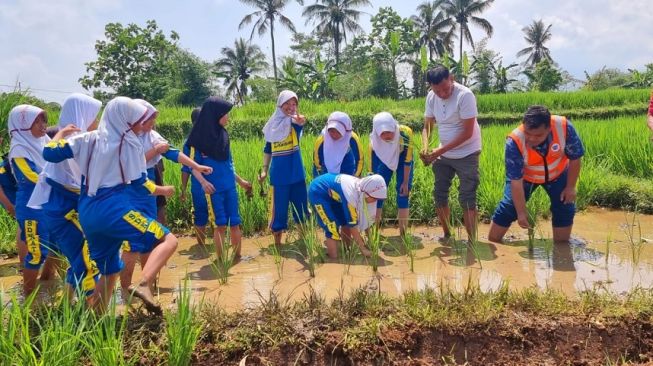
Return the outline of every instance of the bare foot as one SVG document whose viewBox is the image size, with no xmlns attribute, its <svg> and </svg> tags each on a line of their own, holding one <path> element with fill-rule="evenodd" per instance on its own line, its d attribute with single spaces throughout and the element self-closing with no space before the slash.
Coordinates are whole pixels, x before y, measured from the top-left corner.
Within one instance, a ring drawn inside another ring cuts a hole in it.
<svg viewBox="0 0 653 366">
<path fill-rule="evenodd" d="M 152 294 L 148 285 L 146 284 L 142 284 L 138 285 L 132 285 L 128 288 L 131 295 L 138 298 L 142 300 L 147 310 L 152 313 L 156 315 L 162 315 L 162 310 L 161 306 L 157 303 Z"/>
<path fill-rule="evenodd" d="M 371 257 L 371 253 L 372 254 L 370 250 L 364 247 L 360 248 L 359 248 L 362 255 L 367 258 Z"/>
</svg>

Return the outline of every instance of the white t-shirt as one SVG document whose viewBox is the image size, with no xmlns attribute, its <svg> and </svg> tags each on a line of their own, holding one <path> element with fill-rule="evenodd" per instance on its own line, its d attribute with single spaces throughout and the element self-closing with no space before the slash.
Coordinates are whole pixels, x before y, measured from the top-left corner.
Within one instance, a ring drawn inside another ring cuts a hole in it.
<svg viewBox="0 0 653 366">
<path fill-rule="evenodd" d="M 426 97 L 426 102 L 425 117 L 435 118 L 440 141 L 440 146 L 445 145 L 456 138 L 463 130 L 462 120 L 477 117 L 477 111 L 476 98 L 470 89 L 454 81 L 454 86 L 452 94 L 448 99 L 441 99 L 431 90 Z M 481 139 L 480 128 L 476 119 L 474 125 L 474 129 L 472 137 L 455 148 L 443 154 L 444 157 L 454 159 L 460 159 L 481 150 Z"/>
</svg>

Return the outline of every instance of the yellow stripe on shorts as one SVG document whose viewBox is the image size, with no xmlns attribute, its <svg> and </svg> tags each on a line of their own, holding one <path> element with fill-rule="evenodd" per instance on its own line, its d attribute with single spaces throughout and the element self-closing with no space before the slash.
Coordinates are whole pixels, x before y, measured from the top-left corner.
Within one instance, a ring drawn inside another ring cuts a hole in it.
<svg viewBox="0 0 653 366">
<path fill-rule="evenodd" d="M 330 220 L 328 216 L 326 214 L 322 205 L 318 204 L 315 207 L 319 217 L 325 224 L 333 240 L 340 240 L 340 238 L 336 223 L 334 221 Z"/>
<path fill-rule="evenodd" d="M 25 235 L 27 248 L 32 257 L 31 261 L 29 263 L 33 265 L 37 265 L 40 263 L 42 254 L 41 252 L 39 236 L 37 230 L 38 221 L 34 220 L 25 220 Z"/>
</svg>

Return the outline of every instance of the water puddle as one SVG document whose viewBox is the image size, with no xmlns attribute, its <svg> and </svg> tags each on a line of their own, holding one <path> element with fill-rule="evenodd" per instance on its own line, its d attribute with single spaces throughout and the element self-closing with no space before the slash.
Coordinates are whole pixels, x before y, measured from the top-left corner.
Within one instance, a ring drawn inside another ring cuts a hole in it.
<svg viewBox="0 0 653 366">
<path fill-rule="evenodd" d="M 541 222 L 536 231 L 536 238 L 530 247 L 526 231 L 513 226 L 506 244 L 487 243 L 488 224 L 479 226 L 479 243 L 473 248 L 462 241 L 439 243 L 440 228 L 421 226 L 412 228 L 415 246 L 414 271 L 410 271 L 410 261 L 402 247 L 398 231 L 392 228 L 384 230 L 385 243 L 377 274 L 362 257 L 351 261 L 328 262 L 317 266 L 315 278 L 310 277 L 306 264 L 288 245 L 281 248 L 279 256 L 272 255 L 272 236 L 249 238 L 243 241 L 243 258 L 230 269 L 226 284 L 221 284 L 214 264 L 210 262 L 212 247 L 199 245 L 192 237 L 181 237 L 177 255 L 173 256 L 161 274 L 159 281 L 160 300 L 170 305 L 180 287 L 187 278 L 195 299 L 218 304 L 229 310 L 258 305 L 273 293 L 282 301 L 305 298 L 313 291 L 326 299 L 335 299 L 359 288 L 395 296 L 410 290 L 429 288 L 446 288 L 461 290 L 472 284 L 477 284 L 485 291 L 496 289 L 506 282 L 513 289 L 536 286 L 542 289 L 553 288 L 572 296 L 579 291 L 594 289 L 623 293 L 637 287 L 652 288 L 653 281 L 653 216 L 628 214 L 624 212 L 592 209 L 577 215 L 572 243 L 560 245 L 541 239 L 550 237 L 550 222 Z M 0 261 L 0 289 L 7 291 L 18 289 L 21 279 L 17 269 L 17 258 Z M 139 278 L 137 270 L 133 278 Z"/>
</svg>

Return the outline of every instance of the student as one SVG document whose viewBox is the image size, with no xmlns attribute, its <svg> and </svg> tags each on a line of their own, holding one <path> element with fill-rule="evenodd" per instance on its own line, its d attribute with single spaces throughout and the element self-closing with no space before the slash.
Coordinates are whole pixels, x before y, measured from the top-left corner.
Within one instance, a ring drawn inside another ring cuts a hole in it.
<svg viewBox="0 0 653 366">
<path fill-rule="evenodd" d="M 270 182 L 270 228 L 273 233 L 276 246 L 281 244 L 282 232 L 288 228 L 288 210 L 290 209 L 296 223 L 303 223 L 308 214 L 305 175 L 300 148 L 300 143 L 303 127 L 306 122 L 305 117 L 298 112 L 298 99 L 295 93 L 288 90 L 283 90 L 278 97 L 276 110 L 264 127 L 263 131 L 266 142 L 264 150 L 262 171 L 258 178 L 260 183 L 267 178 L 269 168 Z"/>
<path fill-rule="evenodd" d="M 552 216 L 553 237 L 554 243 L 568 243 L 571 234 L 575 212 L 576 186 L 581 167 L 581 159 L 584 154 L 584 147 L 576 131 L 569 120 L 562 116 L 552 115 L 545 106 L 530 106 L 524 116 L 522 124 L 507 137 L 505 147 L 506 181 L 503 198 L 494 212 L 488 236 L 489 241 L 501 243 L 505 234 L 515 219 L 521 228 L 530 228 L 526 203 L 535 189 L 542 185 L 550 199 Z"/>
<path fill-rule="evenodd" d="M 11 165 L 8 155 L 3 155 L 0 164 L 0 203 L 11 217 L 15 218 L 15 210 L 17 186 L 16 180 L 12 172 Z M 27 248 L 25 243 L 21 238 L 20 226 L 18 226 L 16 232 L 16 236 L 17 250 L 19 258 L 19 265 L 22 270 L 25 258 L 27 254 Z M 0 146 L 2 143 L 2 138 L 0 138 Z"/>
<path fill-rule="evenodd" d="M 352 123 L 350 117 L 345 113 L 336 111 L 330 114 L 327 120 L 327 124 L 318 137 L 315 143 L 313 158 L 313 176 L 316 177 L 325 173 L 344 174 L 360 177 L 363 168 L 362 147 L 358 135 L 352 131 Z"/>
<path fill-rule="evenodd" d="M 45 164 L 42 154 L 43 147 L 50 139 L 46 136 L 47 116 L 45 111 L 37 107 L 29 105 L 20 105 L 15 107 L 10 111 L 8 121 L 8 129 L 11 140 L 9 155 L 13 173 L 17 183 L 15 211 L 16 217 L 21 233 L 21 239 L 25 241 L 27 248 L 27 253 L 24 260 L 23 279 L 23 290 L 26 297 L 35 289 L 39 270 L 42 266 L 50 251 L 58 251 L 57 247 L 49 239 L 47 230 L 42 211 L 27 207 L 27 204 L 37 182 L 39 175 Z"/>
<path fill-rule="evenodd" d="M 91 259 L 95 261 L 101 275 L 93 295 L 93 304 L 97 312 L 105 311 L 110 300 L 118 274 L 123 266 L 120 256 L 120 248 L 124 240 L 153 246 L 157 243 L 142 271 L 140 280 L 130 288 L 133 295 L 142 299 L 148 311 L 161 314 L 161 307 L 156 302 L 150 289 L 157 274 L 177 248 L 177 239 L 167 228 L 139 210 L 131 202 L 130 187 L 140 186 L 144 194 L 164 195 L 169 196 L 174 193 L 174 186 L 158 187 L 147 178 L 145 160 L 142 145 L 136 134 L 142 133 L 142 123 L 149 114 L 146 107 L 126 97 L 118 97 L 107 103 L 97 130 L 62 139 L 72 132 L 78 132 L 77 128 L 68 126 L 57 133 L 53 142 L 49 143 L 43 151 L 43 157 L 48 161 L 57 163 L 72 158 L 79 164 L 82 176 L 81 194 L 79 204 L 80 221 L 88 242 Z"/>
<path fill-rule="evenodd" d="M 156 108 L 146 101 L 141 99 L 135 99 L 136 102 L 146 107 L 148 115 L 141 124 L 142 130 L 138 137 L 142 145 L 146 161 L 147 179 L 156 182 L 155 173 L 156 165 L 160 163 L 163 157 L 174 162 L 178 162 L 204 173 L 210 173 L 212 168 L 200 165 L 178 150 L 170 147 L 169 143 L 157 132 L 153 130 L 158 114 Z M 124 263 L 124 267 L 120 273 L 121 286 L 124 292 L 128 292 L 130 287 L 137 257 L 139 256 L 141 267 L 145 266 L 149 255 L 153 248 L 152 243 L 133 241 L 124 243 L 121 257 Z M 144 195 L 141 186 L 130 186 L 132 204 L 139 210 L 149 217 L 158 218 L 157 198 L 162 196 Z"/>
<path fill-rule="evenodd" d="M 409 215 L 409 195 L 412 188 L 413 172 L 413 159 L 412 130 L 407 126 L 399 124 L 389 112 L 381 112 L 373 117 L 373 130 L 370 136 L 371 171 L 382 176 L 388 186 L 394 173 L 396 172 L 396 185 L 398 214 L 400 233 L 404 234 L 406 229 Z M 377 200 L 377 224 L 380 224 L 384 200 Z"/>
<path fill-rule="evenodd" d="M 230 149 L 230 142 L 229 135 L 226 129 L 232 104 L 217 97 L 210 97 L 203 104 L 197 121 L 193 126 L 187 141 L 188 145 L 194 149 L 194 159 L 213 168 L 213 172 L 205 177 L 194 174 L 208 195 L 206 196 L 207 210 L 215 225 L 213 236 L 217 258 L 221 257 L 227 225 L 230 229 L 230 240 L 234 250 L 235 258 L 240 258 L 241 252 L 241 232 L 240 228 L 241 220 L 239 213 L 237 183 L 244 189 L 248 191 L 252 188 L 251 184 L 236 174 Z"/>
<path fill-rule="evenodd" d="M 364 256 L 369 257 L 371 253 L 366 246 L 360 232 L 366 230 L 374 221 L 377 200 L 387 198 L 387 187 L 383 177 L 379 175 L 372 175 L 361 179 L 350 175 L 328 173 L 318 177 L 311 182 L 309 189 L 309 199 L 314 210 L 317 214 L 319 224 L 325 231 L 327 251 L 328 256 L 333 259 L 337 258 L 337 242 L 342 238 L 347 242 L 354 240 Z"/>
<path fill-rule="evenodd" d="M 66 279 L 71 295 L 76 291 L 79 297 L 89 296 L 94 290 L 98 272 L 89 255 L 88 248 L 79 220 L 78 208 L 79 194 L 81 186 L 81 175 L 80 168 L 74 160 L 69 160 L 58 163 L 46 163 L 42 173 L 30 199 L 28 206 L 35 209 L 42 209 L 44 218 L 47 222 L 48 235 L 51 242 L 56 243 L 61 252 L 67 259 L 70 265 L 68 269 Z M 69 125 L 73 125 L 82 132 L 91 131 L 97 129 L 97 119 L 102 103 L 98 100 L 86 95 L 75 93 L 66 98 L 63 103 L 58 124 L 59 130 Z"/>
<path fill-rule="evenodd" d="M 208 211 L 207 198 L 208 193 L 205 192 L 200 182 L 192 173 L 192 169 L 186 166 L 182 166 L 181 171 L 181 188 L 180 201 L 185 201 L 189 177 L 191 181 L 191 192 L 193 220 L 196 238 L 200 245 L 204 245 L 206 236 L 206 226 L 209 220 L 209 215 Z M 187 139 L 183 146 L 183 153 L 192 158 L 195 156 L 195 148 L 188 145 Z M 195 126 L 201 110 L 199 107 L 194 109 L 191 114 L 191 122 Z"/>
</svg>

